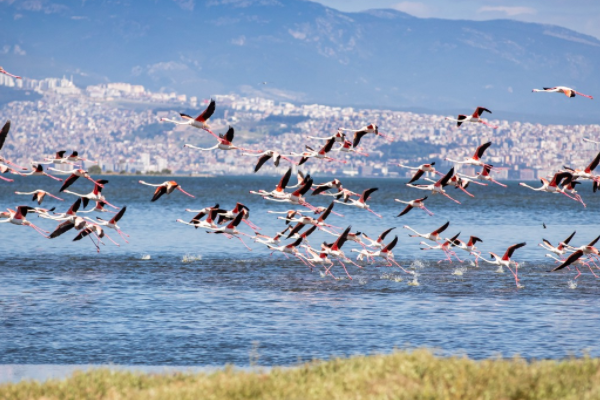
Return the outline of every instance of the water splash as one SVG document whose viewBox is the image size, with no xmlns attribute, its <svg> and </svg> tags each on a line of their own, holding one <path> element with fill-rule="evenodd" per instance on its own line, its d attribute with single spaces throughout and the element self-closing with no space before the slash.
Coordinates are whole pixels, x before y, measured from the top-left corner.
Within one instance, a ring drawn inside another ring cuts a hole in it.
<svg viewBox="0 0 600 400">
<path fill-rule="evenodd" d="M 567 281 L 568 288 L 571 289 L 576 289 L 578 285 L 578 283 L 574 280 L 571 280 Z"/>
<path fill-rule="evenodd" d="M 501 265 L 497 267 L 499 268 L 494 271 L 496 273 L 503 273 L 505 272 L 502 266 Z"/>
<path fill-rule="evenodd" d="M 152 257 L 148 254 L 144 254 L 146 255 L 143 255 L 139 258 L 142 260 L 150 260 L 151 258 Z"/>
<path fill-rule="evenodd" d="M 380 279 L 393 281 L 394 282 L 402 282 L 403 280 L 403 278 L 399 275 L 393 274 L 389 274 L 385 273 L 380 276 Z"/>
<path fill-rule="evenodd" d="M 459 267 L 458 267 L 453 271 L 452 275 L 461 276 L 465 273 L 467 272 L 467 268 L 463 266 Z"/>
<path fill-rule="evenodd" d="M 413 275 L 413 280 L 409 281 L 408 284 L 410 286 L 420 286 L 420 284 L 418 280 L 418 276 L 420 276 L 416 273 L 414 274 Z"/>
<path fill-rule="evenodd" d="M 425 263 L 423 261 L 416 259 L 418 260 L 414 260 L 409 267 L 409 268 L 416 269 L 422 269 L 425 267 Z"/>
<path fill-rule="evenodd" d="M 200 255 L 193 255 L 187 254 L 182 257 L 182 263 L 189 263 L 202 260 L 202 256 Z"/>
</svg>

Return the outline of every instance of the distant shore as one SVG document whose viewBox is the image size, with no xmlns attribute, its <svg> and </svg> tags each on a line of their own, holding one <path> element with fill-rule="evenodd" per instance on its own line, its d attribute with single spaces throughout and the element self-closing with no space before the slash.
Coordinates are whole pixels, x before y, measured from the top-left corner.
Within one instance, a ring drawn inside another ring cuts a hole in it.
<svg viewBox="0 0 600 400">
<path fill-rule="evenodd" d="M 355 356 L 351 358 L 309 362 L 290 368 L 280 368 L 243 370 L 227 367 L 216 372 L 191 374 L 185 373 L 147 374 L 107 369 L 76 373 L 65 380 L 52 380 L 42 383 L 31 381 L 0 385 L 0 399 L 120 398 L 125 399 L 302 399 L 412 399 L 420 398 L 469 400 L 474 399 L 571 399 L 598 398 L 600 394 L 600 359 L 586 357 L 561 360 L 526 361 L 520 358 L 475 361 L 464 357 L 438 357 L 428 350 L 417 350 L 410 352 L 396 352 L 390 355 Z"/>
</svg>

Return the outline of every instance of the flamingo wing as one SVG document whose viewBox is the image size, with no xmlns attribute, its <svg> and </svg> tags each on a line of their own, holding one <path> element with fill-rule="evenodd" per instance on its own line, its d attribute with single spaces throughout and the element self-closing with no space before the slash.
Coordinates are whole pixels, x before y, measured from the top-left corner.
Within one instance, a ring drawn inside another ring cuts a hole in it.
<svg viewBox="0 0 600 400">
<path fill-rule="evenodd" d="M 278 192 L 279 191 L 283 191 L 289 182 L 290 177 L 291 177 L 292 170 L 291 166 L 281 179 L 277 187 Z"/>
<path fill-rule="evenodd" d="M 396 235 L 395 238 L 381 250 L 382 253 L 386 253 L 390 251 L 396 246 L 398 241 L 398 237 Z"/>
<path fill-rule="evenodd" d="M 116 224 L 123 216 L 127 208 L 125 205 L 110 221 L 111 224 Z"/>
<path fill-rule="evenodd" d="M 379 243 L 384 240 L 387 235 L 393 230 L 397 228 L 395 227 L 388 229 L 381 234 L 379 236 L 377 240 L 378 244 Z"/>
<path fill-rule="evenodd" d="M 566 244 L 570 244 L 569 243 L 576 233 L 576 231 L 574 231 L 569 237 L 562 242 L 562 243 Z"/>
<path fill-rule="evenodd" d="M 199 115 L 195 118 L 195 120 L 201 122 L 205 122 L 212 116 L 214 112 L 216 107 L 216 103 L 215 101 L 211 99 L 211 101 L 205 110 Z"/>
<path fill-rule="evenodd" d="M 62 192 L 73 184 L 78 178 L 78 176 L 74 174 L 71 174 L 64 182 L 59 191 L 60 192 Z"/>
<path fill-rule="evenodd" d="M 333 250 L 339 250 L 347 240 L 347 237 L 351 229 L 351 226 L 348 226 L 344 232 L 337 238 L 332 247 Z"/>
<path fill-rule="evenodd" d="M 372 188 L 364 190 L 359 200 L 360 202 L 365 203 L 367 202 L 369 198 L 372 193 L 378 190 L 378 188 Z"/>
<path fill-rule="evenodd" d="M 589 173 L 595 169 L 598 165 L 600 161 L 600 152 L 599 152 L 591 163 L 589 164 L 585 170 L 586 173 Z M 0 147 L 1 149 L 1 145 L 0 143 Z"/>
<path fill-rule="evenodd" d="M 588 244 L 587 246 L 593 246 L 597 243 L 600 238 L 600 236 L 597 237 Z"/>
<path fill-rule="evenodd" d="M 566 267 L 576 261 L 583 256 L 583 252 L 582 250 L 578 250 L 573 253 L 561 264 L 550 271 L 550 272 L 554 272 L 562 269 Z"/>
<path fill-rule="evenodd" d="M 396 216 L 398 217 L 402 216 L 408 213 L 413 207 L 409 204 L 410 205 L 407 205 L 401 213 Z"/>
<path fill-rule="evenodd" d="M 446 223 L 437 229 L 430 233 L 433 235 L 437 235 L 445 231 L 448 227 L 450 223 L 448 220 Z"/>
<path fill-rule="evenodd" d="M 368 133 L 366 130 L 362 130 L 354 133 L 353 137 L 353 141 L 352 144 L 355 149 L 359 144 L 363 136 L 367 134 Z"/>
<path fill-rule="evenodd" d="M 421 178 L 422 175 L 423 177 L 424 171 L 420 169 L 419 169 L 409 181 L 408 183 L 412 183 L 416 181 Z"/>
<path fill-rule="evenodd" d="M 266 155 L 261 156 L 258 161 L 256 166 L 255 167 L 254 172 L 256 172 L 273 156 L 269 155 Z"/>
<path fill-rule="evenodd" d="M 492 112 L 489 110 L 483 107 L 477 107 L 475 111 L 472 116 L 474 117 L 472 118 L 479 118 L 482 114 L 483 112 L 487 112 L 491 114 Z"/>
<path fill-rule="evenodd" d="M 157 200 L 164 194 L 168 191 L 167 190 L 166 186 L 160 186 L 155 190 L 152 200 L 151 198 L 151 202 L 155 202 Z"/>
<path fill-rule="evenodd" d="M 1 150 L 3 146 L 8 134 L 10 130 L 11 125 L 11 121 L 9 120 L 7 120 L 7 121 L 4 125 L 0 131 L 0 150 Z"/>
<path fill-rule="evenodd" d="M 475 155 L 473 158 L 478 159 L 482 157 L 484 153 L 491 145 L 492 144 L 491 141 L 490 141 L 479 146 L 476 150 Z"/>
<path fill-rule="evenodd" d="M 234 139 L 234 128 L 230 126 L 227 132 L 225 133 L 224 138 L 226 140 L 231 143 Z"/>
<path fill-rule="evenodd" d="M 454 167 L 452 167 L 445 176 L 444 176 L 439 180 L 437 181 L 435 185 L 444 186 L 445 186 L 449 183 L 448 182 L 454 174 Z"/>
<path fill-rule="evenodd" d="M 517 250 L 517 249 L 525 246 L 526 244 L 527 243 L 523 242 L 511 246 L 507 249 L 503 257 L 502 256 L 502 260 L 506 261 L 510 259 L 512 256 L 515 250 Z"/>
<path fill-rule="evenodd" d="M 52 239 L 58 237 L 71 229 L 75 226 L 73 222 L 71 221 L 65 221 L 58 225 L 56 229 L 49 235 L 49 238 Z"/>
</svg>

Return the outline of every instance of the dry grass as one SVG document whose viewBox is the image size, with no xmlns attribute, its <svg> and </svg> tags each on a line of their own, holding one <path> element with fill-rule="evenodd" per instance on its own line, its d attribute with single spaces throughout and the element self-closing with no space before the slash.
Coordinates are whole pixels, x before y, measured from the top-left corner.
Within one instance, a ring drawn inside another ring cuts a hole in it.
<svg viewBox="0 0 600 400">
<path fill-rule="evenodd" d="M 77 373 L 65 380 L 54 380 L 43 383 L 23 382 L 16 384 L 0 385 L 0 399 L 185 399 L 405 399 L 488 399 L 498 400 L 511 399 L 572 400 L 600 399 L 600 359 L 586 357 L 561 361 L 538 361 L 529 363 L 521 359 L 475 361 L 465 358 L 441 358 L 424 349 L 411 352 L 399 352 L 389 355 L 364 356 L 320 362 L 312 362 L 293 368 L 276 368 L 268 372 L 242 372 L 229 368 L 212 374 L 183 374 L 151 375 L 105 370 Z"/>
</svg>

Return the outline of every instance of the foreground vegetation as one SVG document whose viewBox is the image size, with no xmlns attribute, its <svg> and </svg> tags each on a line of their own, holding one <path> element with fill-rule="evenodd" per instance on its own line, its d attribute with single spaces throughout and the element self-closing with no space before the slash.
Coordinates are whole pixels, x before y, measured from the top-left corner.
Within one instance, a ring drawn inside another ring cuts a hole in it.
<svg viewBox="0 0 600 400">
<path fill-rule="evenodd" d="M 600 399 L 600 359 L 586 358 L 560 361 L 537 361 L 529 363 L 521 359 L 473 361 L 466 358 L 438 358 L 425 349 L 412 352 L 398 352 L 391 355 L 364 356 L 320 362 L 313 362 L 292 368 L 276 368 L 266 372 L 242 372 L 229 368 L 210 374 L 182 374 L 152 375 L 101 370 L 75 374 L 66 380 L 54 380 L 43 383 L 29 382 L 0 385 L 0 399 L 459 399 L 463 400 L 474 399 Z"/>
</svg>

